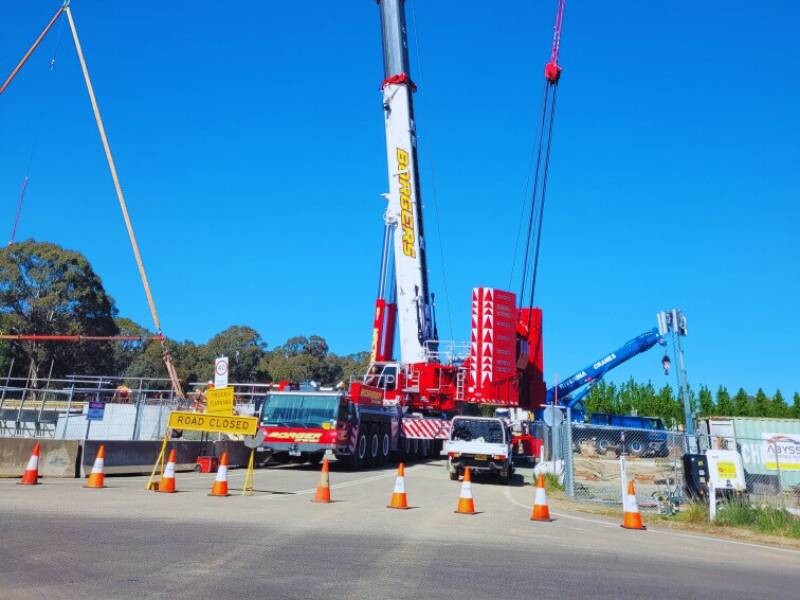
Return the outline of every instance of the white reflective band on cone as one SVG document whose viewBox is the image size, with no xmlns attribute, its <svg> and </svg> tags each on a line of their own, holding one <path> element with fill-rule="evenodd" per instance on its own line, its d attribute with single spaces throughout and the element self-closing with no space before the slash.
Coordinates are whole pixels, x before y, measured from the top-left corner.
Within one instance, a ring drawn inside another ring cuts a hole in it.
<svg viewBox="0 0 800 600">
<path fill-rule="evenodd" d="M 29 459 L 28 465 L 26 470 L 31 471 L 29 470 L 34 470 L 38 468 L 38 463 L 39 457 L 35 455 L 32 455 Z"/>
<path fill-rule="evenodd" d="M 404 478 L 402 477 L 398 477 L 395 484 L 394 493 L 405 493 Z"/>
<path fill-rule="evenodd" d="M 624 506 L 624 510 L 627 512 L 636 513 L 639 513 L 638 504 L 635 496 L 630 495 L 626 495 Z"/>
<path fill-rule="evenodd" d="M 170 477 L 174 478 L 175 474 L 175 463 L 170 462 L 167 465 L 164 472 L 164 477 Z"/>
<path fill-rule="evenodd" d="M 546 505 L 546 494 L 544 489 L 537 487 L 535 497 L 535 504 L 540 505 Z"/>
<path fill-rule="evenodd" d="M 216 477 L 216 481 L 220 482 L 225 481 L 226 481 L 227 477 L 228 466 L 222 465 L 217 468 L 218 469 Z"/>
<path fill-rule="evenodd" d="M 92 473 L 101 473 L 103 469 L 104 465 L 104 459 L 102 458 L 97 458 L 94 463 L 92 470 Z"/>
<path fill-rule="evenodd" d="M 472 493 L 471 482 L 464 482 L 462 485 L 461 497 L 466 498 L 472 498 Z"/>
</svg>

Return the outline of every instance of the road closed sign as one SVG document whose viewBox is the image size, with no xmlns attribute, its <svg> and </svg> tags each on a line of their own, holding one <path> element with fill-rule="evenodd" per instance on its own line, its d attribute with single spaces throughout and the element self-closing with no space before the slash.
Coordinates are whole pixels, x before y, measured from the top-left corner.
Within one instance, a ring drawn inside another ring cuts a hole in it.
<svg viewBox="0 0 800 600">
<path fill-rule="evenodd" d="M 214 373 L 214 388 L 224 388 L 228 386 L 229 362 L 228 357 L 222 357 L 215 358 Z"/>
<path fill-rule="evenodd" d="M 167 427 L 171 429 L 224 433 L 238 435 L 246 435 L 253 436 L 258 432 L 258 418 L 252 417 L 214 415 L 180 411 L 171 411 Z"/>
</svg>

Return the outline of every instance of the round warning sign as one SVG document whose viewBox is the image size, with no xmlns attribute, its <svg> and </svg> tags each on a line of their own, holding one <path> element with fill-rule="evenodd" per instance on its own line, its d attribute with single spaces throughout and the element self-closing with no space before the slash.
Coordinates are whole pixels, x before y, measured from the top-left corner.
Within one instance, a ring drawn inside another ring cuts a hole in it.
<svg viewBox="0 0 800 600">
<path fill-rule="evenodd" d="M 224 388 L 228 386 L 228 370 L 229 366 L 227 357 L 220 357 L 215 359 L 214 372 L 214 384 L 215 388 Z"/>
</svg>

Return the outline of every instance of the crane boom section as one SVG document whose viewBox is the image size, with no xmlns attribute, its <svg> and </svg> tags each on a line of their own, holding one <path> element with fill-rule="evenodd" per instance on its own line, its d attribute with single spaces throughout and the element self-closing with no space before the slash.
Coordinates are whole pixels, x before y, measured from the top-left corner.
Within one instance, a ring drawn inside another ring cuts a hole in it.
<svg viewBox="0 0 800 600">
<path fill-rule="evenodd" d="M 650 331 L 644 333 L 629 341 L 625 345 L 574 374 L 559 384 L 548 389 L 546 397 L 546 403 L 553 403 L 557 398 L 562 399 L 575 390 L 586 384 L 601 378 L 608 372 L 639 354 L 648 350 L 657 344 L 664 344 L 663 337 L 659 334 L 658 329 L 654 328 Z"/>
<path fill-rule="evenodd" d="M 425 361 L 425 342 L 434 339 L 432 308 L 430 304 L 420 191 L 412 92 L 414 85 L 410 77 L 404 7 L 404 0 L 380 0 L 384 66 L 383 100 L 389 180 L 387 216 L 394 225 L 393 239 L 400 360 L 406 363 L 418 363 Z"/>
</svg>

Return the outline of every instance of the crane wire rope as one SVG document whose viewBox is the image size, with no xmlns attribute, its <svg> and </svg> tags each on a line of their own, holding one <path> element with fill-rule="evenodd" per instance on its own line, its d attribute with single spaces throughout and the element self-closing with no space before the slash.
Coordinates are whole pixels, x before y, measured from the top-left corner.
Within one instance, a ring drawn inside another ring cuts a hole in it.
<svg viewBox="0 0 800 600">
<path fill-rule="evenodd" d="M 43 125 L 45 111 L 43 107 L 39 109 L 39 117 L 36 122 L 36 127 L 33 133 L 30 151 L 25 169 L 25 174 L 23 178 L 8 243 L 8 247 L 12 245 L 16 242 L 16 235 L 30 181 L 32 167 Z M 53 48 L 48 71 L 52 74 L 55 68 L 57 55 L 60 48 L 64 26 L 63 19 L 59 23 L 56 34 L 56 38 Z M 52 78 L 48 76 L 48 85 Z"/>
<path fill-rule="evenodd" d="M 40 44 L 62 13 L 66 14 L 72 37 L 92 107 L 93 112 L 122 214 L 150 311 L 156 331 L 156 336 L 160 338 L 162 357 L 174 391 L 179 400 L 185 398 L 176 370 L 172 361 L 166 339 L 163 335 L 158 314 L 131 221 L 102 119 L 73 17 L 69 6 L 70 0 L 64 0 L 62 5 L 57 11 L 0 87 L 0 95 L 4 92 Z"/>
<path fill-rule="evenodd" d="M 558 90 L 558 85 L 562 69 L 558 63 L 562 26 L 566 0 L 558 0 L 550 58 L 544 67 L 545 81 L 536 156 L 533 189 L 530 200 L 530 205 L 520 290 L 520 300 L 522 301 L 527 293 L 529 307 L 533 308 L 538 275 L 544 212 L 546 199 Z M 530 329 L 533 313 L 532 309 L 528 314 L 527 328 Z M 544 163 L 542 166 L 542 155 L 544 155 Z M 533 246 L 533 254 L 531 257 L 531 246 Z"/>
<path fill-rule="evenodd" d="M 430 179 L 431 183 L 433 212 L 436 229 L 440 263 L 441 265 L 442 279 L 450 339 L 454 339 L 454 333 L 446 266 L 446 262 L 442 237 L 437 188 L 434 164 L 434 159 L 426 157 L 425 161 L 429 168 L 431 174 Z M 423 63 L 420 39 L 418 31 L 416 10 L 415 3 L 411 2 L 411 10 L 414 33 L 414 39 L 415 51 L 419 76 L 418 80 L 420 85 L 424 79 L 423 74 Z M 417 143 L 417 147 L 419 150 L 419 134 L 415 132 Z"/>
<path fill-rule="evenodd" d="M 150 286 L 121 185 L 104 126 L 75 24 L 69 5 L 65 5 L 64 10 L 66 14 L 74 43 L 94 114 L 95 119 L 124 221 L 151 315 L 157 335 L 162 335 L 160 320 Z M 165 340 L 161 339 L 162 356 L 175 392 L 179 398 L 183 398 L 183 392 Z"/>
</svg>

